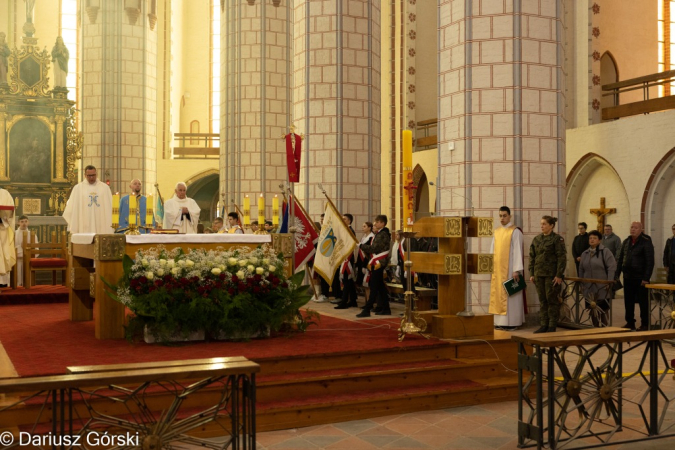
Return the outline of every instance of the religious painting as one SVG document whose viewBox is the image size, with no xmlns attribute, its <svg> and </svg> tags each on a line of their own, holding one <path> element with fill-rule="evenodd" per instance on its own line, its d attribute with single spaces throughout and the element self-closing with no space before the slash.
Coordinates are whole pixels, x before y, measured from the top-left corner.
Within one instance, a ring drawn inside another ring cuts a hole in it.
<svg viewBox="0 0 675 450">
<path fill-rule="evenodd" d="M 22 201 L 22 214 L 27 215 L 41 215 L 41 200 L 34 198 L 23 198 Z"/>
<path fill-rule="evenodd" d="M 12 182 L 17 183 L 47 184 L 51 182 L 52 166 L 52 133 L 48 126 L 40 120 L 32 118 L 24 118 L 15 123 L 12 127 L 9 134 L 9 177 Z"/>
</svg>

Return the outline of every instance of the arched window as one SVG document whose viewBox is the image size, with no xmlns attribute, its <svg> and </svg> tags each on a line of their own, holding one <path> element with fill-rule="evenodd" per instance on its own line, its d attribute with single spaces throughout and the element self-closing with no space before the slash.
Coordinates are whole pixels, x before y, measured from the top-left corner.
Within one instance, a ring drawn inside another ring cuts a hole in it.
<svg viewBox="0 0 675 450">
<path fill-rule="evenodd" d="M 220 21 L 221 17 L 220 0 L 211 0 L 211 58 L 210 97 L 210 123 L 211 133 L 219 133 L 220 131 L 220 37 Z"/>
<path fill-rule="evenodd" d="M 618 67 L 612 54 L 608 51 L 602 55 L 600 62 L 601 66 L 600 77 L 601 75 L 601 85 L 611 84 L 619 81 Z M 612 95 L 602 95 L 601 108 L 611 107 L 619 104 Z"/>
<path fill-rule="evenodd" d="M 78 102 L 78 83 L 79 63 L 78 40 L 78 31 L 77 0 L 61 0 L 61 16 L 59 34 L 63 39 L 65 45 L 69 52 L 68 74 L 66 80 L 66 86 L 69 91 L 68 99 Z"/>
</svg>

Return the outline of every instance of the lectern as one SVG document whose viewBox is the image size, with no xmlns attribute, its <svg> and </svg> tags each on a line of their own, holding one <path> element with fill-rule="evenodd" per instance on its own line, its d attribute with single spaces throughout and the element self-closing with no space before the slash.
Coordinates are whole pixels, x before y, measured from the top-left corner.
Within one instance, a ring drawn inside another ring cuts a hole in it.
<svg viewBox="0 0 675 450">
<path fill-rule="evenodd" d="M 426 317 L 431 316 L 432 334 L 440 338 L 453 338 L 492 335 L 494 330 L 493 316 L 488 314 L 474 314 L 466 309 L 465 300 L 469 274 L 491 274 L 493 269 L 493 254 L 467 254 L 468 238 L 493 237 L 493 219 L 481 217 L 426 217 L 416 221 L 413 226 L 417 238 L 425 237 L 439 238 L 438 253 L 410 252 L 414 272 L 438 275 L 438 311 L 420 312 Z"/>
</svg>

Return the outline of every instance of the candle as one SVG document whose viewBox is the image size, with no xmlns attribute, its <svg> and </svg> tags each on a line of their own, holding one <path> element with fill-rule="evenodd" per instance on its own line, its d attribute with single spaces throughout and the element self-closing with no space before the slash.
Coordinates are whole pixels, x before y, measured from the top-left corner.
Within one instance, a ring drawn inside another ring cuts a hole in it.
<svg viewBox="0 0 675 450">
<path fill-rule="evenodd" d="M 413 222 L 413 201 L 414 195 L 412 173 L 413 168 L 412 151 L 412 130 L 402 130 L 402 148 L 403 170 L 403 187 L 404 191 L 403 200 L 403 222 L 402 227 L 404 230 L 412 226 Z"/>
<path fill-rule="evenodd" d="M 130 226 L 132 225 L 136 225 L 137 203 L 137 199 L 135 195 L 130 195 L 129 198 L 129 213 L 128 222 Z"/>
<path fill-rule="evenodd" d="M 112 224 L 113 228 L 117 228 L 119 224 L 119 212 L 120 198 L 119 193 L 115 193 L 112 197 Z"/>
<path fill-rule="evenodd" d="M 265 220 L 265 201 L 262 193 L 261 193 L 258 200 L 258 219 L 259 225 L 262 230 Z"/>
<path fill-rule="evenodd" d="M 272 214 L 273 212 L 273 225 L 278 226 L 279 224 L 279 200 L 277 195 L 275 195 L 273 199 Z"/>
<path fill-rule="evenodd" d="M 243 206 L 243 210 L 244 218 L 243 218 L 245 226 L 250 225 L 250 216 L 251 218 L 250 211 L 250 199 L 248 195 L 245 195 Z"/>
<path fill-rule="evenodd" d="M 153 225 L 153 197 L 152 195 L 148 195 L 146 199 L 146 211 L 145 226 L 150 227 L 154 226 Z"/>
</svg>

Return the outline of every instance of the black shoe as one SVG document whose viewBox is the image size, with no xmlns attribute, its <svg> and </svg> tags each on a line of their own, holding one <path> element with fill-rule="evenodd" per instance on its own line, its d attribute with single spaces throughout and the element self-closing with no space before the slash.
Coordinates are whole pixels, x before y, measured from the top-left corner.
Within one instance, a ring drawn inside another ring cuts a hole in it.
<svg viewBox="0 0 675 450">
<path fill-rule="evenodd" d="M 377 313 L 381 311 L 380 309 L 376 308 L 375 308 L 371 310 L 373 313 Z"/>
<path fill-rule="evenodd" d="M 648 331 L 648 327 L 647 327 L 643 325 L 638 328 L 637 327 L 637 331 Z"/>
<path fill-rule="evenodd" d="M 546 326 L 541 326 L 540 328 L 533 332 L 536 334 L 545 333 L 548 331 L 548 327 Z"/>
<path fill-rule="evenodd" d="M 376 312 L 375 315 L 379 316 L 384 315 L 391 315 L 391 311 L 389 310 L 381 310 Z"/>
<path fill-rule="evenodd" d="M 622 328 L 627 329 L 631 331 L 636 331 L 635 324 L 631 324 L 627 323 L 620 328 Z"/>
<path fill-rule="evenodd" d="M 342 303 L 340 303 L 336 305 L 338 306 L 333 307 L 335 308 L 333 309 L 348 309 L 349 307 L 350 306 Z"/>
<path fill-rule="evenodd" d="M 358 304 L 355 302 L 351 302 L 347 304 L 347 307 L 358 307 Z"/>
<path fill-rule="evenodd" d="M 360 313 L 355 316 L 361 318 L 367 317 L 370 317 L 371 315 L 369 310 L 365 309 Z"/>
<path fill-rule="evenodd" d="M 548 327 L 547 331 L 546 331 L 547 333 L 556 332 L 556 327 Z"/>
</svg>

